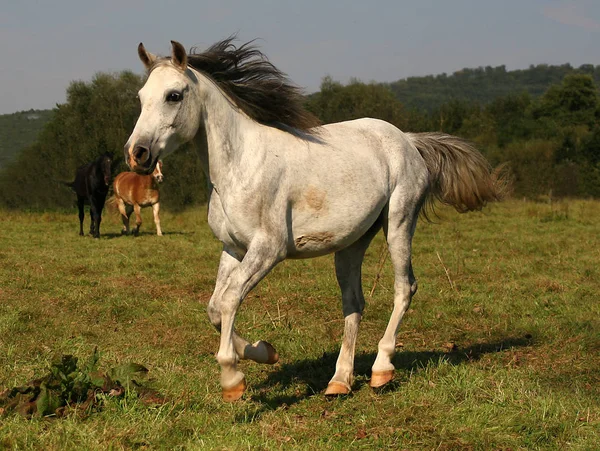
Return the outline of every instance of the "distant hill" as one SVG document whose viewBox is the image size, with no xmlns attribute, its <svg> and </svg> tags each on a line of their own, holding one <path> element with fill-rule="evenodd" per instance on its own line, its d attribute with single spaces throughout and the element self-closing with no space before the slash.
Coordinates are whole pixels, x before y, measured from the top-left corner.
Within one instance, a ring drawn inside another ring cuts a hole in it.
<svg viewBox="0 0 600 451">
<path fill-rule="evenodd" d="M 411 77 L 390 83 L 386 83 L 408 110 L 413 109 L 424 111 L 431 111 L 443 104 L 454 99 L 478 102 L 485 105 L 498 97 L 514 93 L 528 92 L 535 97 L 542 95 L 551 85 L 560 83 L 567 74 L 576 73 L 586 73 L 593 77 L 597 85 L 600 85 L 600 65 L 596 66 L 589 64 L 575 68 L 568 64 L 558 66 L 544 65 L 531 66 L 527 69 L 521 70 L 507 71 L 505 66 L 465 69 L 449 75 L 445 74 L 416 77 Z M 10 114 L 0 115 L 0 170 L 15 157 L 21 149 L 33 143 L 44 126 L 51 119 L 53 110 L 30 110 Z"/>
<path fill-rule="evenodd" d="M 486 104 L 501 96 L 509 94 L 527 92 L 536 97 L 544 93 L 550 85 L 560 83 L 567 74 L 576 73 L 583 73 L 591 75 L 594 79 L 597 85 L 600 85 L 600 66 L 588 64 L 575 68 L 568 64 L 558 66 L 544 65 L 531 66 L 527 69 L 521 70 L 507 71 L 505 66 L 465 69 L 456 72 L 451 75 L 444 74 L 419 77 L 411 77 L 387 84 L 392 90 L 400 101 L 409 109 L 431 111 L 443 104 L 453 99 L 472 101 Z"/>
<path fill-rule="evenodd" d="M 29 110 L 10 114 L 0 115 L 0 169 L 13 159 L 21 149 L 33 143 L 44 126 L 49 121 L 53 114 L 53 110 Z"/>
</svg>

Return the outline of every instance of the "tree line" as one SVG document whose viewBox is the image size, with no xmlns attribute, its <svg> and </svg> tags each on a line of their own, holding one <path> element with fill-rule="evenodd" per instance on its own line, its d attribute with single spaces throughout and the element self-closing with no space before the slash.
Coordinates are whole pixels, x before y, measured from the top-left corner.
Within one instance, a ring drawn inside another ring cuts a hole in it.
<svg viewBox="0 0 600 451">
<path fill-rule="evenodd" d="M 128 169 L 123 158 L 123 146 L 132 131 L 140 111 L 137 93 L 143 83 L 143 77 L 128 71 L 115 74 L 99 73 L 89 82 L 77 81 L 71 83 L 67 90 L 65 103 L 56 107 L 51 118 L 39 134 L 35 143 L 22 149 L 17 158 L 6 165 L 0 172 L 0 206 L 17 209 L 64 209 L 73 207 L 75 197 L 63 183 L 73 181 L 77 167 L 93 160 L 106 151 L 114 153 L 113 176 Z M 164 166 L 165 180 L 161 192 L 166 204 L 175 209 L 204 202 L 206 198 L 205 182 L 197 155 L 188 148 L 183 148 L 170 157 Z"/>
<path fill-rule="evenodd" d="M 489 102 L 467 99 L 451 99 L 428 110 L 411 108 L 402 103 L 389 84 L 362 83 L 356 79 L 345 85 L 326 77 L 319 92 L 307 97 L 306 107 L 326 123 L 373 116 L 387 121 L 406 131 L 439 131 L 454 134 L 474 141 L 493 165 L 508 163 L 514 179 L 514 193 L 518 196 L 535 197 L 540 195 L 600 197 L 600 99 L 593 73 L 571 72 L 537 96 L 524 92 L 502 95 Z M 115 174 L 127 169 L 122 157 L 122 150 L 139 114 L 139 103 L 136 96 L 144 79 L 130 71 L 116 74 L 99 73 L 90 82 L 74 81 L 68 88 L 66 102 L 57 107 L 34 143 L 24 148 L 16 159 L 0 170 L 0 206 L 8 208 L 40 209 L 69 208 L 73 206 L 74 197 L 60 181 L 71 181 L 78 166 L 92 160 L 105 151 L 113 151 L 118 159 L 114 169 Z M 178 209 L 206 202 L 206 183 L 198 156 L 192 148 L 185 147 L 172 154 L 164 163 L 165 181 L 160 191 L 166 208 Z"/>
<path fill-rule="evenodd" d="M 368 116 L 380 118 L 392 123 L 403 130 L 416 132 L 439 131 L 464 137 L 474 142 L 494 167 L 507 162 L 514 179 L 514 195 L 533 198 L 541 195 L 583 197 L 600 197 L 600 98 L 597 85 L 592 75 L 584 73 L 569 73 L 558 83 L 552 85 L 538 98 L 526 92 L 513 93 L 498 97 L 489 103 L 462 99 L 452 99 L 429 111 L 408 110 L 397 98 L 388 86 L 380 84 L 365 84 L 355 80 L 345 86 L 328 78 L 323 81 L 320 92 L 308 98 L 307 107 L 326 123 Z"/>
</svg>

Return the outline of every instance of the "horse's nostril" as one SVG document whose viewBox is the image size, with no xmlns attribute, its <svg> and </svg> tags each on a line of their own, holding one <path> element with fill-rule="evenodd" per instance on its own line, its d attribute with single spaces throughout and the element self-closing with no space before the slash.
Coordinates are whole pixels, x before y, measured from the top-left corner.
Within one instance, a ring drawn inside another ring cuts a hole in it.
<svg viewBox="0 0 600 451">
<path fill-rule="evenodd" d="M 133 151 L 133 156 L 137 163 L 141 164 L 145 163 L 148 159 L 150 155 L 150 154 L 149 150 L 143 147 L 139 146 L 137 146 Z"/>
</svg>

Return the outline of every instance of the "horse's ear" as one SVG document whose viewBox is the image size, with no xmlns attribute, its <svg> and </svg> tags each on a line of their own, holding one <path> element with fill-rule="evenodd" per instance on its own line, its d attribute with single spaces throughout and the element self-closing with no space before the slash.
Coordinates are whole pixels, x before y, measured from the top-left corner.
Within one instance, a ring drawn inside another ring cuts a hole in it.
<svg viewBox="0 0 600 451">
<path fill-rule="evenodd" d="M 138 47 L 138 54 L 140 59 L 144 65 L 147 70 L 153 65 L 156 60 L 156 56 L 153 54 L 147 51 L 144 46 L 141 42 Z"/>
<path fill-rule="evenodd" d="M 171 59 L 173 64 L 180 69 L 184 71 L 187 69 L 187 54 L 183 45 L 176 41 L 171 41 L 172 47 L 172 57 Z"/>
</svg>

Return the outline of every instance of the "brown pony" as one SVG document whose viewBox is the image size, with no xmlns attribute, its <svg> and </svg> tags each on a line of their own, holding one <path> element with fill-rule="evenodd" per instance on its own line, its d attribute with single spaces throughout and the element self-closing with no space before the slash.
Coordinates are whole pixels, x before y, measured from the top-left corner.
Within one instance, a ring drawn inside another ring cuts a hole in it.
<svg viewBox="0 0 600 451">
<path fill-rule="evenodd" d="M 151 175 L 141 175 L 134 172 L 123 172 L 117 175 L 113 184 L 114 198 L 122 218 L 123 224 L 122 234 L 129 234 L 129 221 L 132 211 L 135 211 L 136 217 L 136 228 L 133 234 L 138 235 L 142 220 L 140 212 L 142 207 L 152 206 L 154 218 L 157 230 L 157 235 L 162 236 L 159 217 L 159 193 L 158 184 L 163 181 L 162 166 L 162 161 L 158 161 L 154 171 Z"/>
</svg>

